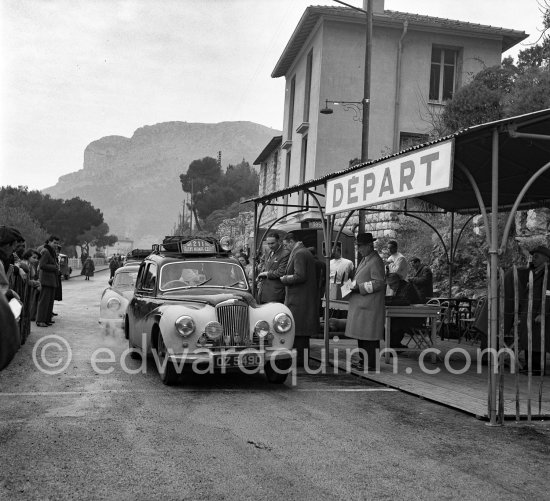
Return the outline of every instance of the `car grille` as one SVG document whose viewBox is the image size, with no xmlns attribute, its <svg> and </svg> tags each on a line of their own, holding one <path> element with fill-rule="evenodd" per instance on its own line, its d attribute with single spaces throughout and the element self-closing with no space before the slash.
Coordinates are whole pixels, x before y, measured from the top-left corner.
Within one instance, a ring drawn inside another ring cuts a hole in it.
<svg viewBox="0 0 550 501">
<path fill-rule="evenodd" d="M 249 316 L 249 305 L 241 303 L 226 305 L 222 303 L 216 307 L 216 313 L 218 322 L 223 326 L 223 334 L 216 344 L 219 346 L 242 347 L 260 346 L 259 339 L 256 334 L 250 331 Z"/>
</svg>

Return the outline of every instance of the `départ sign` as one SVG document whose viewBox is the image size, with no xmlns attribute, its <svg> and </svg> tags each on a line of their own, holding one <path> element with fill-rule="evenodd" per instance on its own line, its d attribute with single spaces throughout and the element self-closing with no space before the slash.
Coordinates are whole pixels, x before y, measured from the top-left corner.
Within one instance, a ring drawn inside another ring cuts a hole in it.
<svg viewBox="0 0 550 501">
<path fill-rule="evenodd" d="M 388 160 L 353 171 L 327 181 L 326 210 L 327 215 L 349 210 L 373 206 L 389 202 L 452 189 L 452 172 L 454 140 L 450 139 Z"/>
</svg>

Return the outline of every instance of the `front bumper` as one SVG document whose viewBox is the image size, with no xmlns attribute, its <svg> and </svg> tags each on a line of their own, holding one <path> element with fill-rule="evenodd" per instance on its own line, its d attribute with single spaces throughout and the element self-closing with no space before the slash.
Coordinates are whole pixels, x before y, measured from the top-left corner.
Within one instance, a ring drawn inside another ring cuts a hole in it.
<svg viewBox="0 0 550 501">
<path fill-rule="evenodd" d="M 209 364 L 221 356 L 238 357 L 244 361 L 250 355 L 258 355 L 260 361 L 260 365 L 265 365 L 273 360 L 274 363 L 279 362 L 290 362 L 295 356 L 295 351 L 286 349 L 247 349 L 239 351 L 232 350 L 212 351 L 191 352 L 179 354 L 168 354 L 168 360 L 179 365 L 203 364 Z M 235 368 L 239 368 L 238 364 Z"/>
</svg>

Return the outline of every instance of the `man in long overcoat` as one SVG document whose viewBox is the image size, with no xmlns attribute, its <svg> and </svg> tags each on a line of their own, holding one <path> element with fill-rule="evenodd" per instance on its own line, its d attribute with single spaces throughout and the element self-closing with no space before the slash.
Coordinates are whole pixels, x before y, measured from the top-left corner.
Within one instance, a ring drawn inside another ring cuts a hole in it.
<svg viewBox="0 0 550 501">
<path fill-rule="evenodd" d="M 285 305 L 290 309 L 293 315 L 295 324 L 295 339 L 294 346 L 297 352 L 297 365 L 302 366 L 304 362 L 306 351 L 309 347 L 309 338 L 318 332 L 319 324 L 319 314 L 317 285 L 314 259 L 312 255 L 302 243 L 296 240 L 295 234 L 289 233 L 283 239 L 284 246 L 290 253 L 286 273 L 281 277 L 281 281 L 286 287 Z"/>
<path fill-rule="evenodd" d="M 56 248 L 59 243 L 59 237 L 51 234 L 40 253 L 39 268 L 39 279 L 41 286 L 41 290 L 38 302 L 36 320 L 36 325 L 40 327 L 46 327 L 53 324 L 52 316 L 55 294 L 56 286 L 57 288 L 59 267 L 57 259 Z"/>
<path fill-rule="evenodd" d="M 359 252 L 363 257 L 357 267 L 352 292 L 349 297 L 348 318 L 346 323 L 345 336 L 351 338 L 357 339 L 359 348 L 366 351 L 368 359 L 367 361 L 369 369 L 375 370 L 378 359 L 380 340 L 384 338 L 385 314 L 385 292 L 386 288 L 384 263 L 374 248 L 374 239 L 371 233 L 358 233 L 356 243 Z M 364 370 L 365 361 L 362 353 L 360 353 L 360 361 L 356 369 Z"/>
<path fill-rule="evenodd" d="M 273 232 L 268 235 L 266 239 L 266 243 L 269 249 L 269 253 L 265 261 L 262 266 L 262 270 L 257 276 L 261 280 L 258 295 L 258 302 L 262 304 L 270 302 L 279 302 L 283 303 L 285 299 L 285 286 L 279 278 L 285 275 L 288 263 L 289 251 L 284 248 L 277 233 Z"/>
</svg>

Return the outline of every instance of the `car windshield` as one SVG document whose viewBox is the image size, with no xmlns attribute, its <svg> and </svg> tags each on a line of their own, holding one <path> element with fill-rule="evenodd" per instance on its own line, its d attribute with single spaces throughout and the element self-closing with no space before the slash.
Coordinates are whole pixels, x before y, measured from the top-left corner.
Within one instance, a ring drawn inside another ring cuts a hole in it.
<svg viewBox="0 0 550 501">
<path fill-rule="evenodd" d="M 160 275 L 160 289 L 164 291 L 178 289 L 194 287 L 233 287 L 243 289 L 248 289 L 246 278 L 241 267 L 237 264 L 226 262 L 204 261 L 184 261 L 180 262 L 167 263 L 162 267 Z"/>
<path fill-rule="evenodd" d="M 113 283 L 113 287 L 124 290 L 130 290 L 134 289 L 135 284 L 137 276 L 137 270 L 130 272 L 120 272 L 116 274 Z"/>
</svg>

